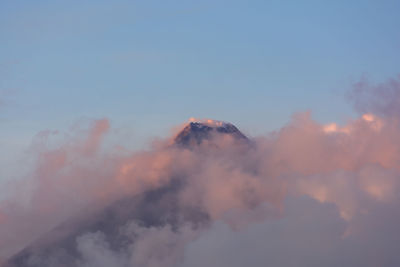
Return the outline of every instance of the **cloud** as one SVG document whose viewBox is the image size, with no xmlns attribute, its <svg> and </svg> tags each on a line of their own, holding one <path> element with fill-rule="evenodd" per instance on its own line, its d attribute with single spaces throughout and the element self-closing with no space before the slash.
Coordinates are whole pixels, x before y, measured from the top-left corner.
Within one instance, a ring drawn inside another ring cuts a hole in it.
<svg viewBox="0 0 400 267">
<path fill-rule="evenodd" d="M 381 116 L 394 117 L 400 117 L 400 75 L 395 78 L 392 78 L 385 82 L 377 84 L 372 84 L 365 76 L 358 82 L 354 84 L 353 90 L 349 93 L 349 97 L 352 101 L 357 111 L 364 113 L 371 113 L 376 114 Z"/>
<path fill-rule="evenodd" d="M 137 152 L 103 147 L 103 139 L 111 126 L 107 119 L 94 120 L 84 129 L 78 129 L 64 136 L 57 132 L 42 132 L 35 138 L 31 149 L 35 155 L 36 164 L 28 177 L 17 182 L 11 190 L 13 196 L 0 203 L 0 257 L 4 259 L 12 257 L 7 266 L 114 266 L 118 267 L 139 266 L 328 266 L 398 266 L 400 259 L 397 252 L 400 196 L 400 127 L 397 114 L 383 94 L 371 94 L 383 98 L 370 100 L 358 86 L 353 93 L 360 94 L 359 105 L 365 104 L 366 113 L 344 125 L 331 124 L 323 125 L 313 120 L 310 113 L 297 113 L 284 128 L 265 136 L 254 137 L 251 142 L 239 142 L 229 136 L 210 135 L 209 140 L 190 147 L 170 145 L 173 137 L 156 142 L 149 150 Z M 390 92 L 394 92 L 396 82 L 389 82 Z"/>
<path fill-rule="evenodd" d="M 216 266 L 229 266 L 233 267 L 246 266 L 334 266 L 395 266 L 399 264 L 400 258 L 396 250 L 396 243 L 400 240 L 395 234 L 400 217 L 393 207 L 381 205 L 370 210 L 368 214 L 359 214 L 350 222 L 342 219 L 336 206 L 330 203 L 321 203 L 308 197 L 304 196 L 295 198 L 290 197 L 285 200 L 285 216 L 275 220 L 268 220 L 255 224 L 241 231 L 234 231 L 225 224 L 218 221 L 208 230 L 195 241 L 189 244 L 186 248 L 184 261 L 179 267 Z M 354 229 L 354 233 L 347 233 L 349 228 Z"/>
</svg>

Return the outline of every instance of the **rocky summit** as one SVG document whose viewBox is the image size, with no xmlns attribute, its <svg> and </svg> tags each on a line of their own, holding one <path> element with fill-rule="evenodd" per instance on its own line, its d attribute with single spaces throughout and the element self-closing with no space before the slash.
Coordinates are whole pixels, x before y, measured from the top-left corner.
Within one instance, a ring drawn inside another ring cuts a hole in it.
<svg viewBox="0 0 400 267">
<path fill-rule="evenodd" d="M 212 120 L 206 120 L 202 121 L 190 121 L 176 136 L 174 140 L 174 144 L 185 146 L 189 146 L 201 144 L 203 141 L 208 140 L 215 136 L 222 135 L 228 135 L 232 136 L 236 140 L 243 140 L 248 141 L 248 138 L 241 132 L 233 124 L 225 122 Z"/>
</svg>

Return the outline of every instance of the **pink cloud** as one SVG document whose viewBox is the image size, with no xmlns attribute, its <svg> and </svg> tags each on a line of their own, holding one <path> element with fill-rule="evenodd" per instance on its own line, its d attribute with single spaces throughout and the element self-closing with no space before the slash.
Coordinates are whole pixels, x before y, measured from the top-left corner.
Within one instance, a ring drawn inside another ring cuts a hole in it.
<svg viewBox="0 0 400 267">
<path fill-rule="evenodd" d="M 323 125 L 313 120 L 310 113 L 297 113 L 285 127 L 269 135 L 253 138 L 252 143 L 240 143 L 230 136 L 214 135 L 200 144 L 189 148 L 171 145 L 172 137 L 160 141 L 149 150 L 136 152 L 125 149 L 113 151 L 102 150 L 103 139 L 110 128 L 108 120 L 104 119 L 91 122 L 88 128 L 71 133 L 63 142 L 54 144 L 49 141 L 56 132 L 43 132 L 37 137 L 32 149 L 36 154 L 36 164 L 29 176 L 14 188 L 15 196 L 0 202 L 0 257 L 6 258 L 43 236 L 49 239 L 61 238 L 51 230 L 74 217 L 88 221 L 102 218 L 101 223 L 107 224 L 107 219 L 125 223 L 115 226 L 114 237 L 107 234 L 107 228 L 90 231 L 73 225 L 67 232 L 79 230 L 77 235 L 71 237 L 76 266 L 217 266 L 264 266 L 270 264 L 277 266 L 395 266 L 400 262 L 396 248 L 399 240 L 396 235 L 400 217 L 397 211 L 400 204 L 400 127 L 395 105 L 398 87 L 397 79 L 381 86 L 368 88 L 362 81 L 353 92 L 360 95 L 355 105 L 362 105 L 368 112 L 342 125 L 333 124 Z M 57 253 L 49 257 L 33 253 L 35 260 L 45 266 L 55 266 L 60 258 Z M 364 94 L 382 99 L 363 99 Z M 136 214 L 134 220 L 123 212 Z M 118 236 L 118 246 L 113 243 Z"/>
</svg>

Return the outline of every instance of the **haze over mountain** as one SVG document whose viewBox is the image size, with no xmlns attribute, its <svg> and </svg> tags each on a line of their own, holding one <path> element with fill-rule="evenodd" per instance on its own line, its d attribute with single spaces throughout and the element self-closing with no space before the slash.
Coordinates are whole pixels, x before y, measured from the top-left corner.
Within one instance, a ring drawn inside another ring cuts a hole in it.
<svg viewBox="0 0 400 267">
<path fill-rule="evenodd" d="M 290 122 L 282 128 L 263 136 L 247 137 L 236 127 L 229 123 L 211 120 L 191 120 L 177 134 L 155 142 L 148 150 L 135 152 L 118 147 L 106 149 L 102 147 L 104 137 L 111 127 L 107 119 L 93 120 L 88 128 L 67 134 L 63 142 L 54 144 L 51 138 L 58 132 L 43 132 L 35 140 L 33 150 L 36 156 L 30 176 L 9 188 L 12 196 L 0 202 L 0 257 L 6 267 L 110 267 L 150 267 L 256 266 L 308 266 L 386 266 L 399 266 L 400 258 L 397 248 L 400 238 L 397 234 L 399 224 L 400 186 L 400 115 L 394 104 L 398 102 L 400 89 L 398 82 L 389 81 L 386 85 L 375 87 L 359 87 L 353 93 L 361 116 L 342 125 L 336 123 L 322 124 L 315 121 L 308 112 L 295 114 Z"/>
<path fill-rule="evenodd" d="M 7 262 L 6 266 L 23 267 L 81 266 L 85 260 L 82 256 L 78 243 L 81 236 L 89 233 L 101 236 L 107 243 L 107 248 L 113 251 L 123 251 L 127 245 L 133 246 L 137 238 L 135 233 L 128 234 L 125 229 L 136 228 L 142 231 L 167 227 L 171 233 L 179 232 L 183 225 L 188 226 L 195 233 L 210 223 L 210 213 L 195 205 L 182 202 L 179 194 L 184 190 L 188 177 L 183 173 L 177 173 L 167 178 L 168 182 L 156 188 L 150 188 L 139 193 L 128 194 L 114 200 L 110 203 L 93 209 L 86 207 L 50 231 L 45 233 L 36 240 L 14 256 Z M 186 149 L 194 149 L 206 142 L 216 145 L 225 137 L 231 138 L 227 141 L 233 146 L 240 142 L 247 142 L 248 138 L 233 125 L 229 123 L 213 120 L 195 121 L 191 120 L 174 138 L 174 148 L 168 147 L 160 149 L 165 152 Z"/>
</svg>

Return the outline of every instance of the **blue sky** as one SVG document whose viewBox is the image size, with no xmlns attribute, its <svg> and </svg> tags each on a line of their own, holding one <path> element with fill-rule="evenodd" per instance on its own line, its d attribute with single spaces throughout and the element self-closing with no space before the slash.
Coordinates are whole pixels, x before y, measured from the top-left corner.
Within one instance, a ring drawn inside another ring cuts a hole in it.
<svg viewBox="0 0 400 267">
<path fill-rule="evenodd" d="M 397 75 L 400 71 L 400 1 L 222 1 L 218 0 L 192 1 L 49 1 L 37 0 L 33 1 L 3 0 L 0 5 L 0 145 L 4 147 L 0 160 L 10 160 L 12 152 L 28 146 L 33 136 L 39 131 L 47 129 L 65 129 L 82 119 L 108 117 L 115 128 L 127 129 L 139 147 L 151 136 L 166 136 L 170 128 L 185 121 L 190 117 L 211 118 L 233 122 L 246 132 L 254 135 L 274 130 L 285 124 L 294 112 L 311 110 L 314 118 L 322 122 L 343 122 L 355 114 L 343 95 L 363 74 L 378 82 Z"/>
</svg>

